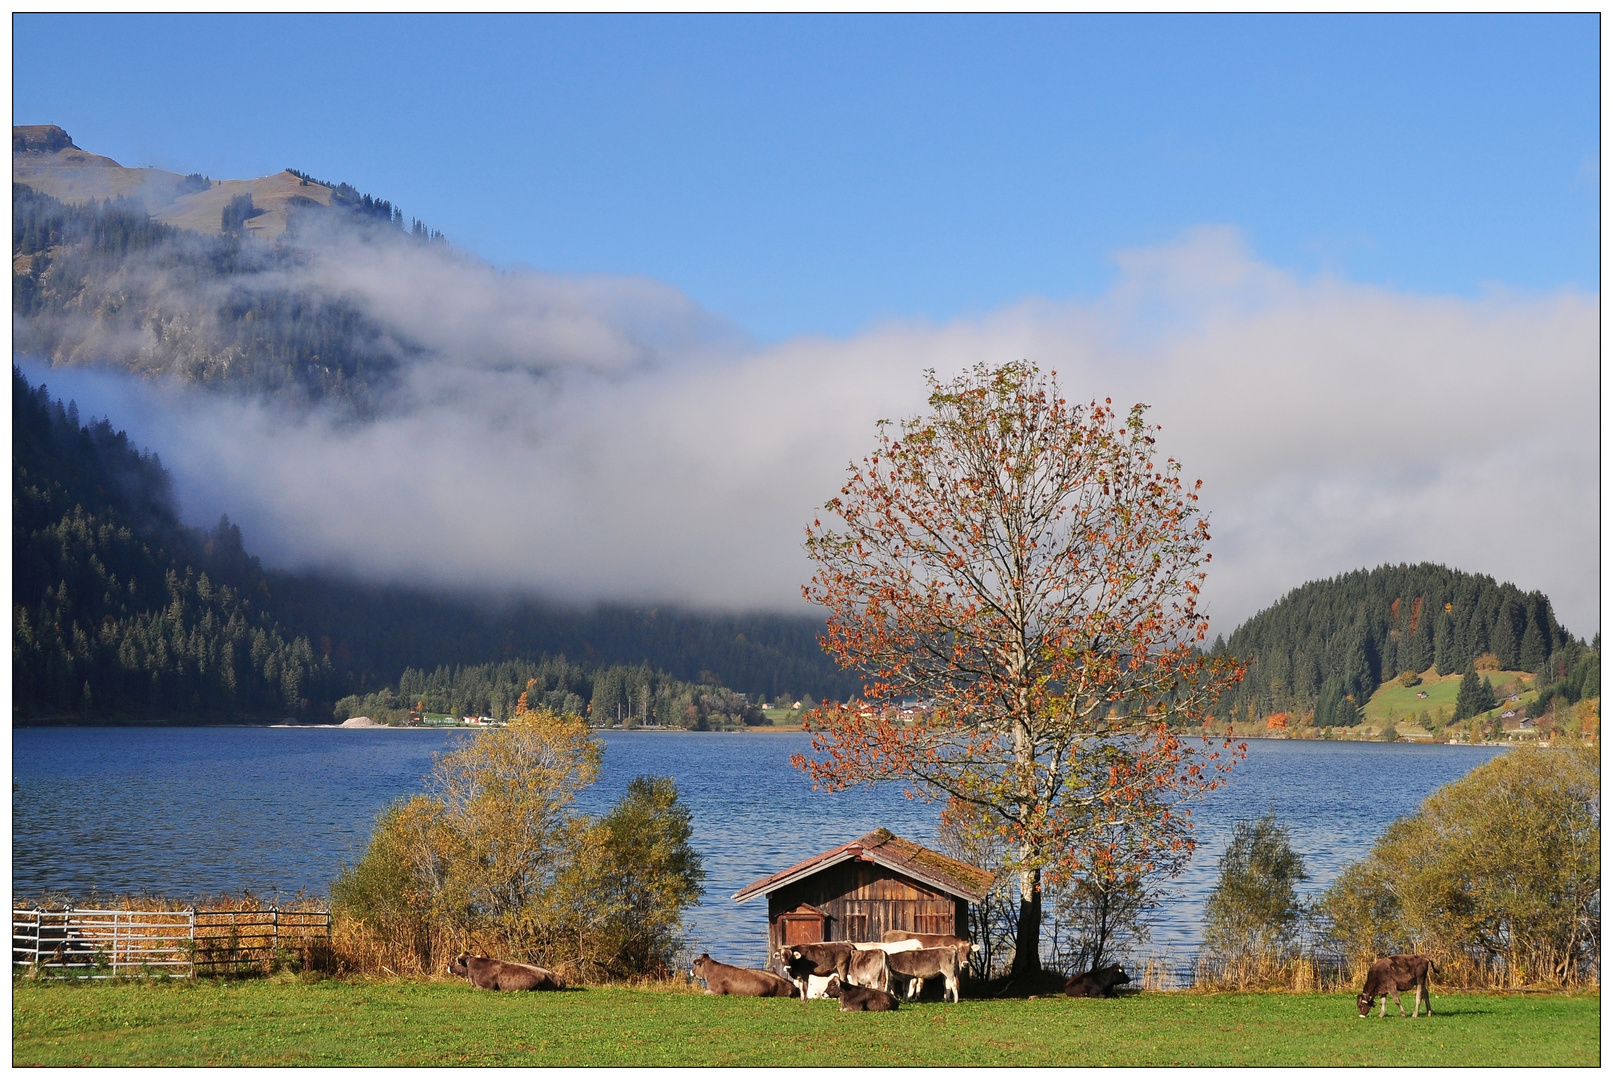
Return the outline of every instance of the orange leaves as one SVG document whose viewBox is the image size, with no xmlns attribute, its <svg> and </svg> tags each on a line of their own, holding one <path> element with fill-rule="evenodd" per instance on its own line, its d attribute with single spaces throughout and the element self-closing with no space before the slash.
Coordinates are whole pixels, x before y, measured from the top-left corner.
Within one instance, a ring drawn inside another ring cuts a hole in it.
<svg viewBox="0 0 1613 1080">
<path fill-rule="evenodd" d="M 1175 459 L 1156 464 L 1154 432 L 1140 404 L 1120 416 L 1110 399 L 1072 406 L 1033 364 L 1012 363 L 994 369 L 982 365 L 946 384 L 928 372 L 930 414 L 879 428 L 875 448 L 807 530 L 806 548 L 817 569 L 803 594 L 829 612 L 821 644 L 841 665 L 866 675 L 865 706 L 825 705 L 812 717 L 813 753 L 794 762 L 822 787 L 898 779 L 921 793 L 950 795 L 1010 831 L 1017 862 L 1028 869 L 1063 866 L 1097 836 L 1118 851 L 1153 853 L 1133 866 L 1160 865 L 1157 853 L 1182 849 L 1188 817 L 1170 808 L 1213 787 L 1238 755 L 1217 758 L 1200 740 L 1187 746 L 1172 729 L 1202 722 L 1210 706 L 1243 671 L 1226 658 L 1203 658 L 1192 646 L 1208 628 L 1198 609 L 1209 528 L 1196 507 L 1200 483 L 1185 488 Z M 920 719 L 894 720 L 903 703 L 919 704 Z"/>
</svg>

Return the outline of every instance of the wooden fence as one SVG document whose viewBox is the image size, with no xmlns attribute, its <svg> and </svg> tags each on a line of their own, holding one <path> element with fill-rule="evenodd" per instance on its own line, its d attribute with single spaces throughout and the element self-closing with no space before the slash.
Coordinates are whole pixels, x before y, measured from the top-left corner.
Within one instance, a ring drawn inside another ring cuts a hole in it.
<svg viewBox="0 0 1613 1080">
<path fill-rule="evenodd" d="M 13 909 L 13 970 L 102 979 L 129 976 L 166 975 L 183 977 L 267 972 L 288 964 L 304 967 L 322 966 L 330 952 L 331 920 L 329 912 L 279 909 L 144 911 L 116 909 L 67 908 L 59 910 Z"/>
</svg>

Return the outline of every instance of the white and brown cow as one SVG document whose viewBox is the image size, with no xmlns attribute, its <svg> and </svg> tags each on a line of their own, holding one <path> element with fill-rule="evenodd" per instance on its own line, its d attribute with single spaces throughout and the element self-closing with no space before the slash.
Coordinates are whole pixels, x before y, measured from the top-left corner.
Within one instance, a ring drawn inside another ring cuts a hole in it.
<svg viewBox="0 0 1613 1080">
<path fill-rule="evenodd" d="M 775 955 L 780 971 L 796 984 L 804 1002 L 808 995 L 808 978 L 814 976 L 822 978 L 838 975 L 849 982 L 849 962 L 856 951 L 853 945 L 847 942 L 821 942 L 782 946 Z"/>
</svg>

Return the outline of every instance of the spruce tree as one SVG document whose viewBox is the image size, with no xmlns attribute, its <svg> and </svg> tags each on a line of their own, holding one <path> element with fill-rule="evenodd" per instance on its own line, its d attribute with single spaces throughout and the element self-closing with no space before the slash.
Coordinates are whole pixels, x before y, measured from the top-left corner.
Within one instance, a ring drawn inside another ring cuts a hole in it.
<svg viewBox="0 0 1613 1080">
<path fill-rule="evenodd" d="M 1441 611 L 1437 617 L 1435 625 L 1434 648 L 1434 664 L 1437 673 L 1442 676 L 1451 674 L 1458 669 L 1458 651 L 1454 619 L 1449 612 Z"/>
<path fill-rule="evenodd" d="M 1469 660 L 1464 672 L 1457 696 L 1455 718 L 1460 720 L 1469 718 L 1493 706 L 1493 687 L 1486 694 L 1487 680 L 1481 681 L 1473 661 Z M 1483 705 L 1487 695 L 1490 705 Z"/>
<path fill-rule="evenodd" d="M 1497 615 L 1491 636 L 1492 651 L 1496 654 L 1502 670 L 1517 670 L 1519 661 L 1519 640 L 1514 621 L 1517 606 L 1509 601 L 1503 603 Z"/>
</svg>

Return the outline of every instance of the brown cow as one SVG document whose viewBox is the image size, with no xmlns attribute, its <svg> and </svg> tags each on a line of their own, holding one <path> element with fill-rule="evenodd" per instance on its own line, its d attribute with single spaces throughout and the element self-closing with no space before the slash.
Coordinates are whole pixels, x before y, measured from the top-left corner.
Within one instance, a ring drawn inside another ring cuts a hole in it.
<svg viewBox="0 0 1613 1080">
<path fill-rule="evenodd" d="M 462 953 L 449 964 L 448 970 L 453 974 L 468 978 L 473 988 L 499 990 L 561 990 L 565 988 L 564 981 L 553 972 L 538 966 L 497 960 Z"/>
<path fill-rule="evenodd" d="M 855 949 L 849 942 L 821 942 L 781 947 L 775 957 L 779 964 L 798 988 L 803 1002 L 807 997 L 809 976 L 825 977 L 837 974 L 849 982 L 849 964 Z"/>
<path fill-rule="evenodd" d="M 1131 981 L 1129 976 L 1118 963 L 1104 968 L 1095 968 L 1085 973 L 1074 976 L 1067 981 L 1064 990 L 1065 994 L 1072 997 L 1112 997 L 1117 986 Z"/>
<path fill-rule="evenodd" d="M 840 1011 L 866 1011 L 871 1012 L 894 1011 L 899 1007 L 897 999 L 887 992 L 876 989 L 856 986 L 846 983 L 837 975 L 832 977 L 826 990 L 826 996 L 840 999 Z"/>
<path fill-rule="evenodd" d="M 848 960 L 846 982 L 856 986 L 886 991 L 890 991 L 891 969 L 889 959 L 885 951 L 876 948 L 869 950 L 857 949 Z"/>
<path fill-rule="evenodd" d="M 1429 974 L 1435 968 L 1429 957 L 1405 954 L 1394 954 L 1389 957 L 1376 960 L 1369 969 L 1363 991 L 1356 997 L 1360 1019 L 1367 1016 L 1375 999 L 1382 997 L 1381 1018 L 1385 1018 L 1389 994 L 1393 994 L 1401 1017 L 1406 1017 L 1400 997 L 1400 991 L 1415 989 L 1413 1019 L 1418 1016 L 1420 1006 L 1426 1002 L 1428 1017 L 1433 1015 L 1431 999 L 1429 995 Z"/>
<path fill-rule="evenodd" d="M 690 973 L 692 977 L 704 981 L 708 994 L 763 997 L 794 997 L 798 991 L 792 982 L 771 972 L 728 965 L 712 960 L 706 952 L 694 961 Z"/>
<path fill-rule="evenodd" d="M 925 979 L 939 976 L 944 979 L 943 1001 L 949 997 L 954 1004 L 959 1000 L 962 963 L 962 958 L 966 953 L 964 948 L 947 947 L 943 948 L 929 948 L 892 954 L 887 958 L 891 972 L 909 979 L 908 998 L 915 998 L 921 990 Z"/>
</svg>

